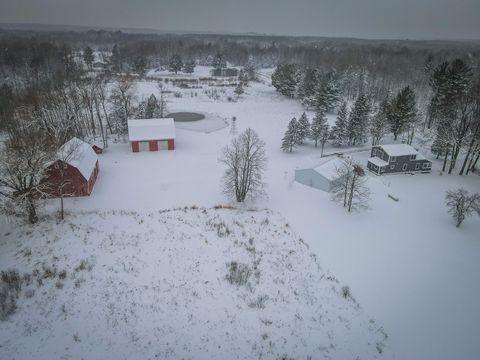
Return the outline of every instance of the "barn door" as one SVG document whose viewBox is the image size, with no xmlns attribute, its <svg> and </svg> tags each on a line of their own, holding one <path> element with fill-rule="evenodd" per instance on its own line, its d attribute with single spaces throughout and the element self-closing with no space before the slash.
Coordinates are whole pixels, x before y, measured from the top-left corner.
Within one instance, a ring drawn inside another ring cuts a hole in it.
<svg viewBox="0 0 480 360">
<path fill-rule="evenodd" d="M 139 142 L 139 151 L 149 151 L 149 142 L 147 141 L 143 141 Z"/>
<path fill-rule="evenodd" d="M 168 150 L 168 141 L 166 140 L 162 140 L 158 141 L 158 150 Z"/>
</svg>

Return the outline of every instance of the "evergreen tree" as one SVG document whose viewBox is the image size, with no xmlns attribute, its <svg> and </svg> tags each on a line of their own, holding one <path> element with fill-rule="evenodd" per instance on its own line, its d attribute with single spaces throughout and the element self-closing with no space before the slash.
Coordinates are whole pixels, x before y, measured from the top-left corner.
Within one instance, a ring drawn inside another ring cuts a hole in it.
<svg viewBox="0 0 480 360">
<path fill-rule="evenodd" d="M 293 98 L 295 94 L 298 81 L 297 67 L 293 64 L 287 64 L 283 65 L 278 65 L 271 78 L 272 80 L 272 84 L 278 92 L 286 96 Z"/>
<path fill-rule="evenodd" d="M 307 68 L 301 77 L 298 87 L 297 91 L 297 95 L 301 100 L 303 105 L 309 107 L 314 106 L 315 100 L 316 87 L 317 79 L 317 69 Z"/>
<path fill-rule="evenodd" d="M 170 58 L 169 63 L 169 71 L 173 72 L 176 74 L 182 69 L 183 65 L 182 59 L 179 54 L 175 54 Z"/>
<path fill-rule="evenodd" d="M 399 134 L 403 133 L 415 120 L 417 115 L 415 93 L 409 86 L 408 86 L 399 91 L 388 107 L 387 117 L 390 125 L 390 128 L 394 136 L 394 140 L 396 141 Z"/>
<path fill-rule="evenodd" d="M 365 142 L 369 119 L 370 111 L 368 101 L 365 95 L 361 94 L 356 100 L 350 113 L 347 130 L 348 134 L 349 144 L 354 145 Z"/>
<path fill-rule="evenodd" d="M 184 63 L 183 68 L 183 72 L 186 73 L 190 74 L 193 73 L 196 65 L 195 60 L 191 59 L 189 59 Z"/>
<path fill-rule="evenodd" d="M 235 89 L 234 88 L 234 92 L 237 96 L 238 97 L 244 93 L 244 88 L 243 90 L 242 82 L 238 82 L 238 83 Z"/>
<path fill-rule="evenodd" d="M 93 51 L 91 47 L 88 46 L 84 49 L 83 54 L 83 58 L 85 63 L 91 71 L 94 60 L 94 56 Z"/>
<path fill-rule="evenodd" d="M 298 121 L 297 122 L 296 118 L 291 118 L 293 119 L 289 122 L 287 130 L 282 140 L 282 147 L 281 145 L 282 150 L 288 152 L 292 152 L 293 148 L 300 144 L 300 133 Z"/>
<path fill-rule="evenodd" d="M 148 119 L 160 117 L 160 107 L 158 102 L 157 99 L 154 94 L 151 94 L 146 103 L 145 111 L 145 115 L 144 118 Z"/>
<path fill-rule="evenodd" d="M 114 71 L 117 72 L 118 72 L 122 70 L 122 59 L 120 51 L 118 46 L 115 44 L 112 49 L 112 52 L 110 58 L 110 62 Z"/>
<path fill-rule="evenodd" d="M 222 53 L 217 53 L 214 57 L 212 63 L 212 67 L 215 69 L 219 69 L 226 68 L 227 66 L 226 60 L 224 54 Z"/>
<path fill-rule="evenodd" d="M 339 99 L 339 90 L 336 81 L 334 72 L 329 73 L 318 76 L 317 86 L 316 87 L 313 101 L 313 105 L 317 111 L 322 111 L 322 108 L 326 112 L 330 112 L 337 106 Z"/>
<path fill-rule="evenodd" d="M 348 112 L 347 103 L 344 101 L 340 107 L 335 123 L 331 131 L 331 136 L 333 139 L 335 145 L 340 146 L 347 145 L 349 137 L 348 136 Z"/>
<path fill-rule="evenodd" d="M 370 122 L 369 127 L 370 134 L 372 139 L 372 145 L 378 145 L 383 137 L 387 133 L 388 129 L 388 120 L 387 116 L 389 104 L 389 100 L 388 96 L 381 102 L 376 111 Z"/>
<path fill-rule="evenodd" d="M 139 55 L 137 56 L 136 56 L 134 60 L 133 65 L 134 70 L 138 75 L 143 76 L 145 75 L 145 73 L 147 65 L 147 60 L 145 56 Z"/>
<path fill-rule="evenodd" d="M 317 147 L 319 141 L 322 147 L 321 152 L 321 156 L 323 156 L 323 152 L 324 146 L 329 136 L 329 127 L 325 113 L 321 112 L 317 112 L 315 116 L 312 121 L 310 134 L 310 138 L 315 141 L 315 147 Z"/>
<path fill-rule="evenodd" d="M 299 134 L 299 142 L 302 143 L 308 138 L 310 137 L 310 123 L 305 112 L 303 112 L 301 116 L 298 120 Z"/>
</svg>

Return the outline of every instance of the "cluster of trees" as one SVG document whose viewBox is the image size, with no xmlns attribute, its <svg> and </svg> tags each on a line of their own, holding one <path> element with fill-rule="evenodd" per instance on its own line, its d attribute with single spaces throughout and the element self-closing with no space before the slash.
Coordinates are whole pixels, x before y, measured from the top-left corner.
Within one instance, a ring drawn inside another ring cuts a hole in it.
<svg viewBox="0 0 480 360">
<path fill-rule="evenodd" d="M 456 227 L 460 227 L 464 220 L 475 212 L 480 215 L 480 194 L 476 193 L 470 195 L 465 189 L 461 188 L 460 189 L 447 191 L 446 196 L 446 203 L 448 211 L 452 216 L 456 223 Z"/>
<path fill-rule="evenodd" d="M 193 73 L 196 65 L 195 60 L 191 59 L 187 59 L 184 63 L 181 56 L 177 54 L 175 54 L 170 58 L 169 63 L 169 71 L 173 72 L 176 74 L 180 71 L 182 71 L 189 74 Z"/>
<path fill-rule="evenodd" d="M 282 64 L 277 66 L 272 76 L 272 84 L 280 94 L 293 98 L 299 98 L 306 107 L 318 110 L 332 111 L 337 105 L 340 98 L 339 80 L 335 71 L 323 73 L 316 69 L 307 68 L 302 71 L 299 66 L 292 64 Z"/>
<path fill-rule="evenodd" d="M 480 74 L 474 74 L 473 70 L 461 59 L 443 62 L 431 70 L 430 83 L 432 90 L 432 95 L 428 107 L 427 128 L 433 128 L 435 136 L 432 146 L 432 152 L 444 159 L 443 166 L 443 172 L 448 168 L 449 175 L 456 167 L 460 152 L 465 151 L 465 157 L 459 173 L 461 175 L 474 169 L 480 156 Z"/>
<path fill-rule="evenodd" d="M 321 157 L 323 154 L 324 146 L 330 134 L 329 127 L 326 116 L 324 112 L 318 111 L 311 122 L 309 121 L 305 112 L 301 115 L 299 119 L 293 118 L 290 122 L 282 140 L 282 150 L 289 152 L 292 152 L 293 148 L 304 143 L 308 139 L 312 139 L 315 143 L 316 148 L 320 142 L 321 148 Z"/>
</svg>

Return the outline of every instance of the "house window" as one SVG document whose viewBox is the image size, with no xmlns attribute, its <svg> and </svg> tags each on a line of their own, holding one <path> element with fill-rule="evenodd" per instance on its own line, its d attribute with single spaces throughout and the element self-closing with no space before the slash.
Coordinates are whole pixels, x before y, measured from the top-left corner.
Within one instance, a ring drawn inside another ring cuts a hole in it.
<svg viewBox="0 0 480 360">
<path fill-rule="evenodd" d="M 375 157 L 376 155 L 376 149 L 373 149 L 372 152 L 372 157 Z"/>
<path fill-rule="evenodd" d="M 404 171 L 408 170 L 407 169 L 407 164 L 405 164 L 407 163 L 403 164 L 402 169 Z"/>
<path fill-rule="evenodd" d="M 431 164 L 426 162 L 427 163 L 423 163 L 422 166 L 423 169 L 426 169 L 431 167 Z"/>
<path fill-rule="evenodd" d="M 393 156 L 390 158 L 390 162 L 396 162 L 396 158 L 397 157 Z"/>
<path fill-rule="evenodd" d="M 415 170 L 418 170 L 420 167 L 420 163 L 416 163 L 415 166 Z"/>
<path fill-rule="evenodd" d="M 380 172 L 385 172 L 385 167 L 381 167 L 380 170 Z"/>
<path fill-rule="evenodd" d="M 390 170 L 394 170 L 395 166 L 396 165 L 390 165 Z"/>
<path fill-rule="evenodd" d="M 416 159 L 416 155 L 410 155 L 410 161 L 414 161 Z"/>
</svg>

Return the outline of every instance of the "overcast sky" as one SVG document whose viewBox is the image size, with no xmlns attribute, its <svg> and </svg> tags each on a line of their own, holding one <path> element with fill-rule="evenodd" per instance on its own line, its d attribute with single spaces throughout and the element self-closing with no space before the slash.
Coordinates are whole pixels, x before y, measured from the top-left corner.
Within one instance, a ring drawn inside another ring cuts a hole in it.
<svg viewBox="0 0 480 360">
<path fill-rule="evenodd" d="M 311 35 L 345 37 L 377 38 L 444 39 L 480 39 L 480 0 L 0 0 L 0 23 L 28 23 L 140 28 L 149 28 L 174 31 L 228 32 L 243 33 L 250 32 L 285 35 Z"/>
</svg>

